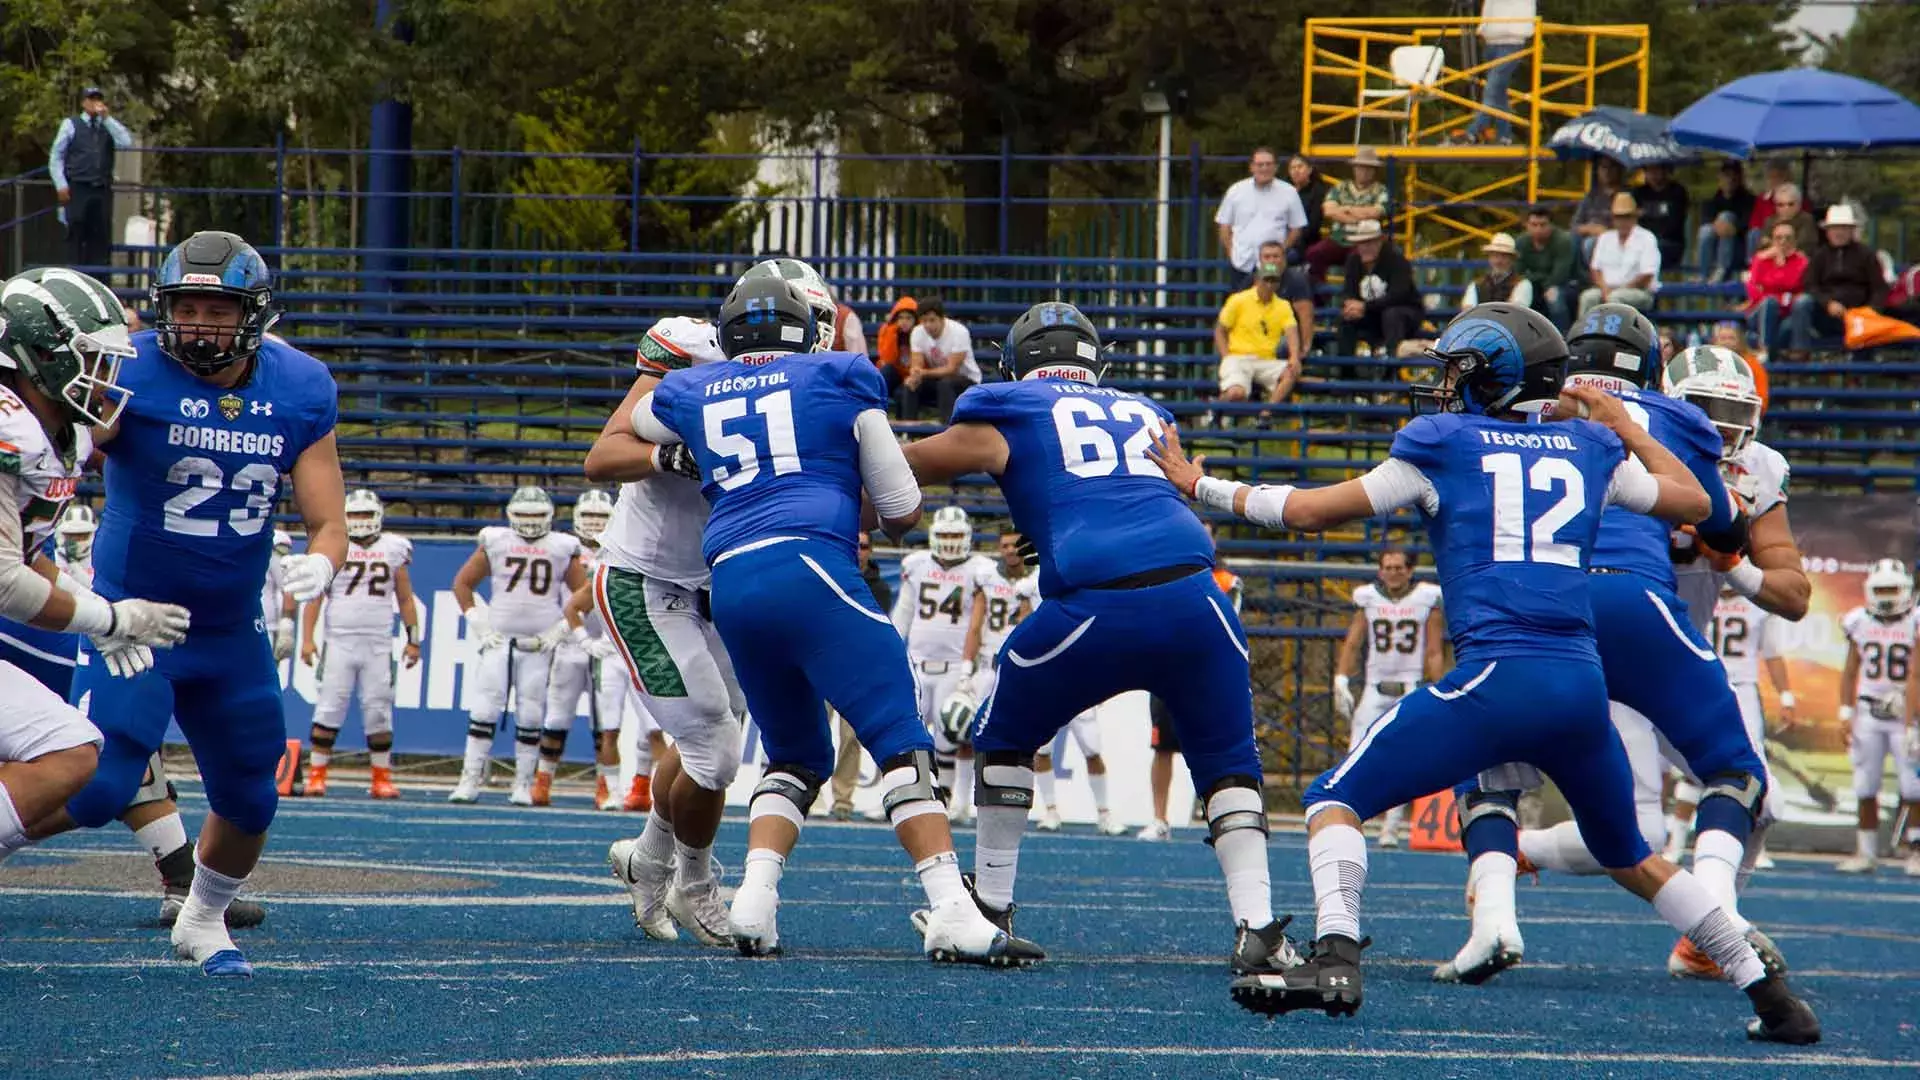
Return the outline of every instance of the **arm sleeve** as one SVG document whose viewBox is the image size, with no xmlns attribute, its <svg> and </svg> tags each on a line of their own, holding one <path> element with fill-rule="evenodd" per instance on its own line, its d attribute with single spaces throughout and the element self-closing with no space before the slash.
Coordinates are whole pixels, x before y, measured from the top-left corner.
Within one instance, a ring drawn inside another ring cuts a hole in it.
<svg viewBox="0 0 1920 1080">
<path fill-rule="evenodd" d="M 631 425 L 635 435 L 645 441 L 659 445 L 669 445 L 681 442 L 681 437 L 661 420 L 655 408 L 656 391 L 646 394 L 633 410 Z"/>
<path fill-rule="evenodd" d="M 105 119 L 105 126 L 117 148 L 122 149 L 132 148 L 133 139 L 129 130 L 117 119 L 110 116 Z"/>
<path fill-rule="evenodd" d="M 1360 478 L 1375 515 L 1382 515 L 1404 507 L 1417 506 L 1430 514 L 1437 512 L 1439 503 L 1437 491 L 1427 476 L 1417 466 L 1397 458 L 1389 458 Z"/>
<path fill-rule="evenodd" d="M 1639 513 L 1650 513 L 1658 499 L 1659 493 L 1658 482 L 1635 457 L 1626 456 L 1614 471 L 1607 492 L 1607 504 L 1620 506 Z"/>
<path fill-rule="evenodd" d="M 853 432 L 859 447 L 859 463 L 863 484 L 876 510 L 883 519 L 899 519 L 912 513 L 921 504 L 921 492 L 884 412 L 878 409 L 867 409 L 856 417 Z"/>
<path fill-rule="evenodd" d="M 40 614 L 54 586 L 26 562 L 23 531 L 20 516 L 14 513 L 0 513 L 0 616 L 22 623 Z M 19 505 L 18 497 L 19 477 L 9 473 L 0 473 L 0 506 L 13 507 Z"/>
<path fill-rule="evenodd" d="M 50 151 L 48 166 L 53 185 L 57 189 L 70 187 L 65 176 L 64 158 L 73 134 L 73 124 L 70 117 L 62 121 Z"/>
</svg>

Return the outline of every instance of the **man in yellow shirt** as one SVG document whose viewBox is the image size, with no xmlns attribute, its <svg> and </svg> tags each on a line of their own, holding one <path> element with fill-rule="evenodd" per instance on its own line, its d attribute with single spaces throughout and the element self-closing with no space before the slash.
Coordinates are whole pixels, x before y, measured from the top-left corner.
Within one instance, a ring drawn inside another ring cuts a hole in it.
<svg viewBox="0 0 1920 1080">
<path fill-rule="evenodd" d="M 1216 348 L 1221 357 L 1219 381 L 1222 401 L 1247 401 L 1256 385 L 1266 390 L 1269 403 L 1284 401 L 1298 376 L 1298 360 L 1305 354 L 1291 302 L 1278 294 L 1286 268 L 1278 259 L 1262 259 L 1252 288 L 1230 295 L 1219 314 L 1214 333 Z M 1291 362 L 1277 357 L 1283 342 L 1289 346 Z"/>
</svg>

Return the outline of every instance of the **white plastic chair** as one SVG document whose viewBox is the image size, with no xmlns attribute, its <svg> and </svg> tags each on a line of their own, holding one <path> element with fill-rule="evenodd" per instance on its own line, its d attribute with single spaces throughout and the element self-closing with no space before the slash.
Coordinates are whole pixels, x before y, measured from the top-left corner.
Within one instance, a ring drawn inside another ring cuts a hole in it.
<svg viewBox="0 0 1920 1080">
<path fill-rule="evenodd" d="M 1356 117 L 1354 138 L 1356 145 L 1361 142 L 1361 124 L 1364 119 L 1385 119 L 1397 123 L 1401 130 L 1393 141 L 1405 142 L 1410 131 L 1413 105 L 1423 90 L 1437 82 L 1444 68 L 1445 52 L 1438 46 L 1397 46 L 1388 56 L 1388 67 L 1395 83 L 1391 88 L 1361 89 L 1362 106 L 1376 100 L 1403 97 L 1403 108 L 1388 110 L 1369 110 Z"/>
</svg>

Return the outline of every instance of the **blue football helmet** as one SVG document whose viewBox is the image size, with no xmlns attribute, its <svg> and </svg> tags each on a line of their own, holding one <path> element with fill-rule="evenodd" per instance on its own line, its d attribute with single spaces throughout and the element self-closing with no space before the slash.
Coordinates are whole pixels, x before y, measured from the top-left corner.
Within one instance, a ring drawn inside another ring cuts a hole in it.
<svg viewBox="0 0 1920 1080">
<path fill-rule="evenodd" d="M 815 351 L 819 328 L 807 297 L 796 283 L 783 277 L 749 273 L 737 281 L 721 306 L 717 322 L 721 349 L 730 360 L 748 354 L 806 353 Z"/>
<path fill-rule="evenodd" d="M 160 349 L 196 375 L 211 375 L 250 359 L 258 350 L 264 336 L 279 315 L 272 305 L 271 273 L 256 249 L 234 233 L 203 230 L 190 236 L 167 255 L 150 293 L 157 312 L 156 327 Z M 204 323 L 183 323 L 174 317 L 175 300 L 183 294 L 227 296 L 241 304 L 241 318 L 238 328 Z"/>
<path fill-rule="evenodd" d="M 1440 382 L 1409 387 L 1411 410 L 1416 415 L 1431 412 L 1456 412 L 1490 416 L 1511 413 L 1537 413 L 1558 398 L 1569 357 L 1568 345 L 1549 320 L 1529 308 L 1502 302 L 1480 304 L 1463 312 L 1450 323 L 1426 355 L 1444 367 Z"/>
</svg>

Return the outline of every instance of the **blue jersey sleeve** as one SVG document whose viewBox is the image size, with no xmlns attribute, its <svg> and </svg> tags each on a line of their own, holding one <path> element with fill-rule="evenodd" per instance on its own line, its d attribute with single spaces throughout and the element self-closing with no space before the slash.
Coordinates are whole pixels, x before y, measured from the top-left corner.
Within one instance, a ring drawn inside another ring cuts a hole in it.
<svg viewBox="0 0 1920 1080">
<path fill-rule="evenodd" d="M 1458 419 L 1448 414 L 1430 414 L 1417 417 L 1404 426 L 1394 439 L 1389 452 L 1390 457 L 1402 460 L 1426 472 L 1439 467 L 1443 461 L 1445 440 L 1458 426 Z"/>
<path fill-rule="evenodd" d="M 885 411 L 888 405 L 888 394 L 885 380 L 872 360 L 859 354 L 847 353 L 838 361 L 840 368 L 840 382 L 856 401 L 861 411 L 871 408 Z"/>
<path fill-rule="evenodd" d="M 1004 396 L 1004 388 L 1020 385 L 1016 383 L 999 383 L 995 384 L 977 384 L 962 393 L 956 402 L 950 423 L 982 423 L 993 424 L 1010 416 L 1010 408 Z"/>
<path fill-rule="evenodd" d="M 1718 467 L 1723 445 L 1722 437 L 1703 412 L 1691 403 L 1677 402 L 1681 407 L 1673 411 L 1676 422 L 1671 429 L 1675 434 L 1675 445 L 1670 446 L 1709 495 L 1712 508 L 1710 515 L 1696 526 L 1701 530 L 1710 533 L 1721 533 L 1733 526 L 1737 509 Z"/>
<path fill-rule="evenodd" d="M 652 390 L 652 407 L 655 418 L 664 426 L 685 438 L 687 434 L 681 430 L 676 418 L 676 407 L 684 398 L 687 387 L 693 376 L 690 368 L 669 372 Z"/>
</svg>

